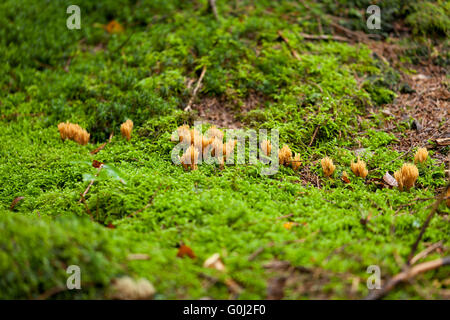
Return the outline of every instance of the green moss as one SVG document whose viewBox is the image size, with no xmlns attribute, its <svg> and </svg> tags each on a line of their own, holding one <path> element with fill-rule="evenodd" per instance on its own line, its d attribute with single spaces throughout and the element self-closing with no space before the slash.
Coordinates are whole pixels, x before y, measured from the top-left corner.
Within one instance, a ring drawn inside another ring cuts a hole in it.
<svg viewBox="0 0 450 320">
<path fill-rule="evenodd" d="M 402 159 L 392 148 L 396 142 L 392 135 L 380 131 L 381 117 L 374 114 L 374 121 L 358 121 L 368 108 L 390 102 L 398 88 L 399 73 L 375 58 L 366 46 L 324 41 L 306 42 L 300 34 L 314 30 L 317 19 L 293 1 L 239 1 L 237 7 L 219 1 L 220 22 L 206 11 L 206 1 L 195 3 L 183 1 L 109 1 L 97 3 L 81 1 L 83 27 L 79 32 L 65 29 L 65 2 L 43 3 L 26 2 L 19 9 L 13 0 L 0 4 L 0 45 L 4 53 L 0 58 L 0 225 L 1 267 L 0 291 L 3 298 L 34 298 L 51 289 L 65 284 L 67 264 L 78 264 L 82 269 L 82 292 L 59 292 L 53 298 L 102 298 L 111 278 L 124 273 L 149 279 L 158 291 L 157 299 L 214 297 L 226 299 L 230 296 L 223 279 L 230 276 L 243 287 L 242 299 L 264 298 L 270 273 L 262 266 L 272 259 L 286 260 L 295 265 L 323 269 L 334 274 L 322 290 L 334 298 L 348 298 L 347 281 L 340 276 L 343 271 L 366 280 L 368 265 L 379 264 L 384 278 L 401 270 L 394 256 L 406 258 L 427 214 L 427 207 L 433 200 L 418 202 L 413 199 L 433 197 L 436 189 L 445 185 L 444 168 L 431 161 L 419 166 L 420 175 L 416 187 L 409 192 L 379 188 L 368 180 L 357 178 L 350 173 L 349 163 L 355 159 L 354 148 L 365 148 L 362 156 L 371 171 L 368 178 L 381 178 L 385 172 L 397 170 L 403 161 L 412 161 L 411 155 Z M 303 172 L 299 173 L 283 166 L 274 176 L 260 176 L 261 165 L 236 165 L 220 170 L 214 165 L 201 164 L 198 171 L 187 172 L 172 163 L 170 133 L 182 123 L 192 124 L 198 115 L 183 111 L 204 66 L 207 70 L 195 102 L 213 97 L 231 109 L 247 128 L 279 129 L 281 143 L 286 143 L 301 156 Z M 85 146 L 60 139 L 56 124 L 67 120 L 81 125 L 91 133 L 91 143 Z M 434 218 L 424 237 L 424 242 L 448 241 L 449 224 L 439 215 Z M 227 268 L 226 274 L 203 268 L 203 261 L 216 252 L 220 254 Z M 318 160 L 325 155 L 332 157 L 337 167 L 334 178 L 324 178 Z M 110 166 L 102 170 L 82 202 L 80 196 L 98 170 L 90 165 L 94 159 Z M 119 125 L 129 117 L 135 125 L 131 140 L 127 141 L 120 136 Z M 124 33 L 111 35 L 97 25 L 109 23 L 114 18 L 125 27 Z M 182 241 L 194 249 L 197 259 L 177 258 L 177 245 Z M 415 298 L 418 293 L 410 288 L 399 288 L 389 298 Z M 126 261 L 127 253 L 146 253 L 152 258 L 142 261 Z M 314 298 L 311 292 L 303 295 L 291 289 L 286 298 Z M 249 112 L 241 107 L 256 97 L 261 101 Z M 114 138 L 96 155 L 89 153 L 107 140 L 112 132 Z M 338 178 L 345 169 L 349 174 L 352 183 L 346 184 Z M 267 248 L 251 262 L 247 258 L 261 246 Z M 324 11 L 320 4 L 308 3 L 316 15 Z M 364 296 L 368 291 L 362 281 L 357 295 Z M 217 278 L 217 282 L 206 285 L 205 274 Z M 424 287 L 430 287 L 432 276 L 423 276 Z M 367 227 L 359 221 L 370 214 L 372 218 Z M 289 230 L 282 226 L 288 221 L 299 223 Z M 18 197 L 25 197 L 10 210 L 11 202 Z M 289 46 L 279 37 L 278 30 L 289 40 Z M 445 279 L 445 274 L 436 272 L 436 279 Z M 298 53 L 300 60 L 291 54 L 293 49 Z M 443 206 L 439 209 L 446 214 L 449 209 Z M 319 181 L 321 188 L 312 186 Z"/>
<path fill-rule="evenodd" d="M 56 288 L 62 288 L 59 298 L 102 298 L 102 290 L 96 289 L 107 286 L 112 277 L 119 275 L 123 271 L 118 261 L 123 258 L 123 250 L 112 231 L 105 229 L 86 219 L 77 218 L 51 219 L 44 217 L 27 217 L 4 211 L 0 211 L 0 227 L 2 231 L 0 239 L 0 272 L 2 276 L 0 280 L 1 299 L 12 299 L 35 298 Z M 80 267 L 81 273 L 81 284 L 82 290 L 65 290 L 67 278 L 71 275 L 66 273 L 66 268 L 71 265 L 76 265 Z"/>
</svg>

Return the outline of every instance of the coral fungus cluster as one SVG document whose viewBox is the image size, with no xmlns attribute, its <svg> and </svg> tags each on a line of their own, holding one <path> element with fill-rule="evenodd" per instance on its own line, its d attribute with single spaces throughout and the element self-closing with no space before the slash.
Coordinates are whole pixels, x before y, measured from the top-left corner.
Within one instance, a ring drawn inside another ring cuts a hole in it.
<svg viewBox="0 0 450 320">
<path fill-rule="evenodd" d="M 195 128 L 191 128 L 187 125 L 183 125 L 178 127 L 175 133 L 171 136 L 171 141 L 187 142 L 185 143 L 191 144 L 184 154 L 180 157 L 180 161 L 185 169 L 197 170 L 200 153 L 209 152 L 213 157 L 217 157 L 222 168 L 228 155 L 228 157 L 232 154 L 237 142 L 236 140 L 229 140 L 225 143 L 223 143 L 223 139 L 224 135 L 223 132 L 214 126 L 208 129 L 205 136 Z"/>
<path fill-rule="evenodd" d="M 416 153 L 414 158 L 414 162 L 417 163 L 422 163 L 426 161 L 428 157 L 428 152 L 426 148 L 419 148 Z"/>
<path fill-rule="evenodd" d="M 366 168 L 366 164 L 365 162 L 360 160 L 358 156 L 357 162 L 351 162 L 351 169 L 354 174 L 359 177 L 365 178 L 368 174 L 368 170 Z"/>
<path fill-rule="evenodd" d="M 70 139 L 78 143 L 78 144 L 85 145 L 89 142 L 90 135 L 85 129 L 81 128 L 78 124 L 74 124 L 67 122 L 65 123 L 63 122 L 58 124 L 58 129 L 62 140 Z"/>
<path fill-rule="evenodd" d="M 129 119 L 121 125 L 120 130 L 123 137 L 125 138 L 129 141 L 131 138 L 131 134 L 133 127 L 133 121 Z"/>
<path fill-rule="evenodd" d="M 404 190 L 408 190 L 413 187 L 419 175 L 419 173 L 417 167 L 413 164 L 409 163 L 405 163 L 399 170 L 394 173 L 394 177 L 396 180 L 398 184 L 398 188 L 401 190 L 406 189 Z"/>
<path fill-rule="evenodd" d="M 321 164 L 324 175 L 328 177 L 331 176 L 334 172 L 336 168 L 331 158 L 327 157 L 321 159 Z"/>
</svg>

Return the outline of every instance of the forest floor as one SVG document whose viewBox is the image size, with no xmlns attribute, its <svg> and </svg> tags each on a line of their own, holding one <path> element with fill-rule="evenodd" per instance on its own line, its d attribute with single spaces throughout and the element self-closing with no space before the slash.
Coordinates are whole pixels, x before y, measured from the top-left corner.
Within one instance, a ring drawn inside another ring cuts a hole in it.
<svg viewBox="0 0 450 320">
<path fill-rule="evenodd" d="M 381 30 L 366 30 L 365 10 L 346 2 L 318 4 L 312 1 L 218 1 L 215 11 L 204 1 L 99 1 L 80 1 L 82 29 L 70 31 L 66 26 L 68 0 L 42 4 L 29 0 L 26 5 L 7 0 L 0 5 L 0 223 L 0 298 L 57 299 L 117 298 L 117 280 L 126 276 L 147 279 L 155 289 L 146 296 L 156 299 L 350 299 L 374 298 L 401 299 L 450 299 L 449 264 L 450 226 L 447 193 L 450 170 L 449 7 L 439 2 L 423 1 L 406 6 L 392 0 Z M 199 164 L 197 170 L 187 170 L 171 161 L 172 134 L 180 125 L 202 120 L 204 133 L 212 125 L 225 129 L 278 130 L 280 142 L 300 157 L 300 169 L 281 165 L 275 175 L 262 175 L 264 165 L 247 163 L 229 165 Z M 397 189 L 389 178 L 405 163 L 412 163 L 419 147 L 428 148 L 428 160 L 417 164 L 419 175 L 414 187 L 407 191 Z M 91 134 L 87 145 L 61 139 L 57 124 L 68 121 L 77 123 Z M 68 290 L 66 268 L 76 264 L 81 270 L 81 290 Z M 367 162 L 367 178 L 356 177 L 349 165 L 358 158 Z M 135 123 L 130 141 L 121 136 L 119 126 L 129 118 Z M 382 290 L 369 290 L 367 283 L 373 280 L 373 266 L 379 267 Z M 336 167 L 331 177 L 325 177 L 320 160 L 328 155 Z M 204 262 L 215 255 L 216 262 L 208 266 Z"/>
</svg>

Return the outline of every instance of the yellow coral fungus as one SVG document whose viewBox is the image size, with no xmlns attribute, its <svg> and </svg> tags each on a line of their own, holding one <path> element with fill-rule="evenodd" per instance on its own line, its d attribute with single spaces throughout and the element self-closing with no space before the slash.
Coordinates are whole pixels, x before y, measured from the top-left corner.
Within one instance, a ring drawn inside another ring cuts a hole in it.
<svg viewBox="0 0 450 320">
<path fill-rule="evenodd" d="M 237 141 L 238 140 L 228 140 L 223 146 L 223 155 L 225 159 L 232 154 L 233 151 L 236 145 Z"/>
<path fill-rule="evenodd" d="M 192 145 L 191 145 L 182 156 L 180 160 L 185 170 L 186 170 L 191 167 L 191 170 L 197 170 L 197 166 L 199 153 L 196 147 Z"/>
<path fill-rule="evenodd" d="M 300 156 L 301 155 L 297 154 L 292 158 L 291 156 L 290 163 L 294 171 L 297 171 L 300 167 L 301 165 Z"/>
<path fill-rule="evenodd" d="M 172 134 L 171 139 L 171 141 L 175 141 L 174 142 L 178 141 L 182 142 L 185 138 L 189 140 L 190 138 L 190 134 L 189 125 L 186 125 L 186 124 L 177 128 L 176 133 Z"/>
<path fill-rule="evenodd" d="M 368 170 L 366 168 L 366 163 L 363 161 L 359 159 L 359 156 L 356 163 L 352 162 L 351 163 L 351 169 L 354 174 L 359 177 L 365 178 L 368 174 Z"/>
<path fill-rule="evenodd" d="M 272 146 L 270 141 L 269 140 L 265 140 L 261 142 L 261 149 L 266 156 L 269 156 L 271 152 Z"/>
<path fill-rule="evenodd" d="M 332 175 L 334 172 L 336 168 L 334 164 L 333 163 L 332 159 L 328 158 L 330 157 L 326 157 L 322 159 L 321 160 L 321 164 L 324 175 L 328 177 Z"/>
<path fill-rule="evenodd" d="M 292 156 L 292 152 L 288 145 L 284 145 L 279 151 L 279 155 L 278 153 L 279 159 L 279 164 L 282 165 L 287 165 L 289 162 L 289 160 Z"/>
<path fill-rule="evenodd" d="M 129 141 L 131 138 L 131 134 L 133 127 L 133 121 L 129 119 L 121 125 L 120 129 L 122 136 L 126 138 Z"/>
<path fill-rule="evenodd" d="M 223 140 L 223 136 L 224 136 L 223 132 L 220 130 L 215 126 L 211 126 L 206 132 L 208 137 L 211 138 L 219 138 L 217 139 Z"/>
<path fill-rule="evenodd" d="M 428 157 L 428 152 L 426 148 L 419 148 L 416 153 L 414 157 L 414 161 L 415 163 L 419 162 L 422 163 L 426 161 Z"/>
<path fill-rule="evenodd" d="M 413 187 L 419 175 L 418 169 L 417 168 L 414 164 L 406 163 L 401 167 L 402 168 L 394 173 L 394 177 L 396 180 L 398 184 L 398 188 L 401 190 L 406 189 L 404 190 L 408 190 Z"/>
<path fill-rule="evenodd" d="M 85 145 L 89 142 L 90 135 L 85 129 L 81 128 L 78 124 L 74 124 L 67 122 L 65 123 L 60 123 L 58 124 L 58 128 L 60 135 L 63 140 L 69 139 L 74 141 L 81 145 Z"/>
</svg>

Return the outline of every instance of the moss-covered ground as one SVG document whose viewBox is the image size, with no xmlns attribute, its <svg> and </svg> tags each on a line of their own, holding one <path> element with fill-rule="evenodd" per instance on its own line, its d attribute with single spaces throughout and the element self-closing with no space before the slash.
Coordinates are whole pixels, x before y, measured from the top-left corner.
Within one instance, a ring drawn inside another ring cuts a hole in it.
<svg viewBox="0 0 450 320">
<path fill-rule="evenodd" d="M 329 34 L 331 14 L 344 10 L 350 22 L 359 20 L 357 14 L 366 5 L 341 1 L 342 7 L 334 8 L 337 2 L 255 1 L 217 1 L 218 19 L 208 10 L 208 1 L 77 1 L 81 9 L 81 30 L 68 30 L 66 25 L 68 1 L 2 1 L 0 9 L 0 298 L 37 298 L 65 285 L 67 265 L 80 265 L 82 272 L 82 290 L 56 290 L 50 299 L 104 298 L 111 280 L 124 275 L 151 280 L 156 289 L 156 299 L 216 298 L 265 299 L 269 281 L 281 272 L 266 265 L 281 260 L 314 274 L 285 286 L 285 299 L 326 298 L 361 298 L 367 295 L 368 265 L 379 265 L 383 282 L 402 270 L 438 192 L 446 185 L 444 164 L 434 159 L 432 149 L 428 161 L 418 166 L 420 174 L 416 186 L 406 193 L 373 182 L 413 159 L 415 148 L 407 155 L 396 152 L 398 138 L 382 130 L 386 115 L 380 112 L 383 104 L 392 102 L 399 89 L 399 71 L 372 53 L 366 44 L 331 41 L 305 41 L 300 34 L 316 34 L 318 27 Z M 183 112 L 204 66 L 207 70 L 194 103 L 201 105 L 202 99 L 217 98 L 246 129 L 279 129 L 281 142 L 300 154 L 303 163 L 299 172 L 283 166 L 275 176 L 260 175 L 261 166 L 247 164 L 226 166 L 222 171 L 215 165 L 202 164 L 197 171 L 186 171 L 172 163 L 170 134 L 182 123 L 193 123 L 195 112 Z M 426 28 L 413 29 L 419 38 L 449 36 L 448 2 L 427 2 L 420 5 L 440 12 L 439 19 L 430 22 L 422 10 L 393 6 L 386 24 L 401 16 L 407 21 L 425 20 Z M 449 267 L 422 274 L 411 283 L 397 287 L 386 296 L 391 299 L 442 298 Z M 448 209 L 443 202 L 420 242 L 417 252 L 441 240 L 444 248 L 429 254 L 423 261 L 444 257 L 449 241 Z M 60 138 L 56 125 L 63 121 L 78 123 L 92 134 L 86 147 Z M 357 178 L 351 173 L 350 162 L 356 160 L 356 148 L 370 169 L 368 179 Z M 84 202 L 79 199 L 98 169 L 91 166 L 93 159 L 109 165 L 86 194 Z M 329 155 L 338 168 L 332 178 L 323 177 L 319 159 Z M 223 272 L 202 267 L 205 259 L 218 252 L 227 270 Z M 128 118 L 135 122 L 131 141 L 121 138 L 119 127 Z M 181 243 L 193 249 L 196 258 L 176 257 Z M 123 26 L 123 32 L 109 33 L 104 26 L 114 19 Z M 128 260 L 131 253 L 148 254 L 148 260 Z M 409 119 L 396 124 L 399 134 L 409 128 Z M 107 140 L 114 131 L 111 141 L 95 155 L 89 153 Z M 259 102 L 248 111 L 245 107 L 246 101 L 257 98 Z M 342 171 L 349 173 L 351 184 L 341 181 Z M 230 291 L 229 278 L 241 287 Z M 364 27 L 346 24 L 356 30 Z M 443 52 L 440 63 L 447 63 Z"/>
</svg>

